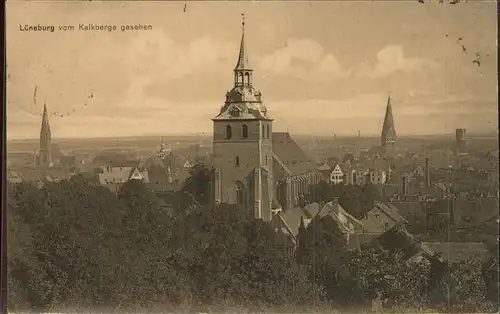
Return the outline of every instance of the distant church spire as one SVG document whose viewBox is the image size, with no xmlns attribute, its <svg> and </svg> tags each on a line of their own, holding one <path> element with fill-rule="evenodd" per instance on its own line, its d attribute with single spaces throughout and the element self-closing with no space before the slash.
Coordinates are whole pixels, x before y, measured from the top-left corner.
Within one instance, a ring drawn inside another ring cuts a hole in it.
<svg viewBox="0 0 500 314">
<path fill-rule="evenodd" d="M 389 94 L 387 102 L 386 112 L 384 121 L 382 129 L 382 134 L 381 138 L 382 146 L 384 147 L 388 145 L 392 145 L 396 143 L 397 137 L 393 118 L 391 100 L 391 95 Z"/>
<path fill-rule="evenodd" d="M 245 31 L 245 17 L 242 12 L 242 33 L 239 53 L 237 63 L 234 69 L 234 78 L 235 86 L 239 86 L 243 87 L 252 85 L 252 70 L 249 65 L 248 58 L 246 51 L 245 38 L 244 39 Z"/>
<path fill-rule="evenodd" d="M 47 107 L 45 102 L 43 111 L 41 127 L 40 136 L 39 160 L 39 165 L 45 167 L 50 166 L 51 162 L 51 133 L 49 121 L 49 117 Z"/>
</svg>

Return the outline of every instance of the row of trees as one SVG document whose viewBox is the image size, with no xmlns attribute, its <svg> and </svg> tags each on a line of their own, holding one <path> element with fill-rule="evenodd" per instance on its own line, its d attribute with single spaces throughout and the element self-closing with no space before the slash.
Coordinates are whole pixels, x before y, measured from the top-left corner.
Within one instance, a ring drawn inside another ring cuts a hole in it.
<svg viewBox="0 0 500 314">
<path fill-rule="evenodd" d="M 270 226 L 229 205 L 216 207 L 196 206 L 173 213 L 164 209 L 159 198 L 138 181 L 129 181 L 116 196 L 104 188 L 91 185 L 80 177 L 74 177 L 69 181 L 47 184 L 41 189 L 27 183 L 8 185 L 8 306 L 11 311 L 21 310 L 44 311 L 51 309 L 141 311 L 146 309 L 156 311 L 249 311 L 288 311 L 325 310 L 331 307 L 353 309 L 370 306 L 373 299 L 379 296 L 390 307 L 401 306 L 411 309 L 443 304 L 452 304 L 454 310 L 483 310 L 488 290 L 485 283 L 496 280 L 491 272 L 486 276 L 479 264 L 463 264 L 449 275 L 457 279 L 456 294 L 448 301 L 448 295 L 443 294 L 431 303 L 426 290 L 430 270 L 404 264 L 397 254 L 381 255 L 371 251 L 349 252 L 335 222 L 328 217 L 301 228 L 299 246 L 293 256 L 285 249 L 291 245 L 287 238 L 275 232 Z M 439 287 L 449 282 L 448 277 L 441 276 L 432 287 Z"/>
<path fill-rule="evenodd" d="M 174 217 L 160 205 L 160 200 L 138 181 L 128 181 L 116 196 L 104 188 L 92 186 L 81 178 L 75 177 L 68 181 L 46 185 L 41 189 L 25 183 L 8 186 L 8 304 L 10 310 L 86 309 L 151 310 L 170 311 L 196 309 L 204 310 L 219 306 L 226 310 L 232 306 L 255 310 L 285 307 L 308 307 L 312 304 L 320 304 L 321 288 L 307 279 L 307 271 L 294 262 L 282 248 L 282 239 L 265 223 L 247 216 L 236 208 L 225 204 L 217 208 L 193 207 L 188 211 L 179 211 Z"/>
</svg>

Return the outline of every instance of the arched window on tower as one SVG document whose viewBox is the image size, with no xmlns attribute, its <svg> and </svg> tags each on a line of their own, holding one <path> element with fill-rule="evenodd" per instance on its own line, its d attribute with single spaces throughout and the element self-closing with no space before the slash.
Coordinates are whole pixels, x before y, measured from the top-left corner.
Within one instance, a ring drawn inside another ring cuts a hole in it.
<svg viewBox="0 0 500 314">
<path fill-rule="evenodd" d="M 245 187 L 243 183 L 239 181 L 237 181 L 236 184 L 236 201 L 238 205 L 243 205 L 245 201 L 245 195 L 244 190 L 245 192 Z"/>
<path fill-rule="evenodd" d="M 232 129 L 230 125 L 226 125 L 226 139 L 230 139 L 232 136 Z"/>
<path fill-rule="evenodd" d="M 268 124 L 266 127 L 266 138 L 270 138 L 270 127 Z"/>
<path fill-rule="evenodd" d="M 246 73 L 244 75 L 245 79 L 244 83 L 248 84 L 249 86 L 250 84 L 250 76 L 248 72 L 244 72 Z"/>
<path fill-rule="evenodd" d="M 243 85 L 243 82 L 244 78 L 243 73 L 240 72 L 238 75 L 238 83 L 239 85 Z"/>
<path fill-rule="evenodd" d="M 242 127 L 242 138 L 248 138 L 248 126 L 244 124 Z"/>
<path fill-rule="evenodd" d="M 265 138 L 265 125 L 262 125 L 262 133 L 261 131 L 262 135 L 262 138 Z"/>
<path fill-rule="evenodd" d="M 240 166 L 240 159 L 237 155 L 235 158 L 235 166 L 238 167 Z"/>
</svg>

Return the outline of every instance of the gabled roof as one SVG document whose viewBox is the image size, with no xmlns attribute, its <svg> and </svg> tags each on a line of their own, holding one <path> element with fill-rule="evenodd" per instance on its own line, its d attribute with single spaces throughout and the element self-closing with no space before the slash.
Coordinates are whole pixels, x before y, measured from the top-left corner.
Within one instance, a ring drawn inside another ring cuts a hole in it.
<svg viewBox="0 0 500 314">
<path fill-rule="evenodd" d="M 279 133 L 273 133 L 272 136 L 273 152 L 281 161 L 286 168 L 290 172 L 294 175 L 300 175 L 308 173 L 316 172 L 314 164 L 300 147 L 291 137 L 288 133 L 281 132 Z"/>
<path fill-rule="evenodd" d="M 296 238 L 299 232 L 300 225 L 302 220 L 306 218 L 307 218 L 303 210 L 299 207 L 295 207 L 290 209 L 283 212 L 279 212 L 277 215 L 283 222 L 290 233 L 294 238 Z"/>
<path fill-rule="evenodd" d="M 405 220 L 399 211 L 396 207 L 388 203 L 380 202 L 376 202 L 375 206 L 388 215 L 393 221 L 397 223 L 404 222 Z"/>
<path fill-rule="evenodd" d="M 395 226 L 406 221 L 399 212 L 394 206 L 381 202 L 377 202 L 367 214 L 361 221 L 364 227 L 365 231 L 372 233 L 383 233 L 389 230 L 385 227 L 387 226 L 390 229 Z"/>
<path fill-rule="evenodd" d="M 282 168 L 287 175 L 291 176 L 293 175 L 292 171 L 288 169 L 288 168 L 280 158 L 273 152 L 273 158 Z"/>
<path fill-rule="evenodd" d="M 340 204 L 332 201 L 325 204 L 317 214 L 320 218 L 324 218 L 326 216 L 330 216 L 335 219 L 338 223 L 340 228 L 344 231 L 353 231 L 350 225 L 355 228 L 361 228 L 363 227 L 362 223 L 350 214 L 345 211 Z"/>
<path fill-rule="evenodd" d="M 313 218 L 319 213 L 320 209 L 320 204 L 315 202 L 307 205 L 303 208 L 303 210 L 306 216 L 306 218 L 311 219 Z"/>
</svg>

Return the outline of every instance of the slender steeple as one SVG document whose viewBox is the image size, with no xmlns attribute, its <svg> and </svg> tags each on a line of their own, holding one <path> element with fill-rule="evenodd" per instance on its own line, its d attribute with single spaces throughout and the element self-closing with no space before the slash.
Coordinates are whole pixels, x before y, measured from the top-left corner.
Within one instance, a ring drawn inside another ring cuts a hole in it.
<svg viewBox="0 0 500 314">
<path fill-rule="evenodd" d="M 253 86 L 252 78 L 253 72 L 248 63 L 247 53 L 245 45 L 245 18 L 242 13 L 242 32 L 240 48 L 235 68 L 233 69 L 234 77 L 234 85 L 231 90 L 226 92 L 226 98 L 224 104 L 220 110 L 219 114 L 211 120 L 221 120 L 234 119 L 241 120 L 256 119 L 271 120 L 267 115 L 267 109 L 262 100 L 262 95 L 260 91 Z"/>
<path fill-rule="evenodd" d="M 391 97 L 389 93 L 387 104 L 385 117 L 382 129 L 382 133 L 381 138 L 382 146 L 384 147 L 388 145 L 393 145 L 397 142 L 397 137 L 393 119 L 391 100 Z"/>
<path fill-rule="evenodd" d="M 252 70 L 249 65 L 248 58 L 246 51 L 245 38 L 245 17 L 242 13 L 242 34 L 239 53 L 237 63 L 234 69 L 234 78 L 235 86 L 248 87 L 252 85 Z"/>
<path fill-rule="evenodd" d="M 40 150 L 39 159 L 39 166 L 50 166 L 51 162 L 51 132 L 50 128 L 48 112 L 47 107 L 45 102 L 44 105 L 40 135 L 40 145 L 39 152 Z"/>
</svg>

